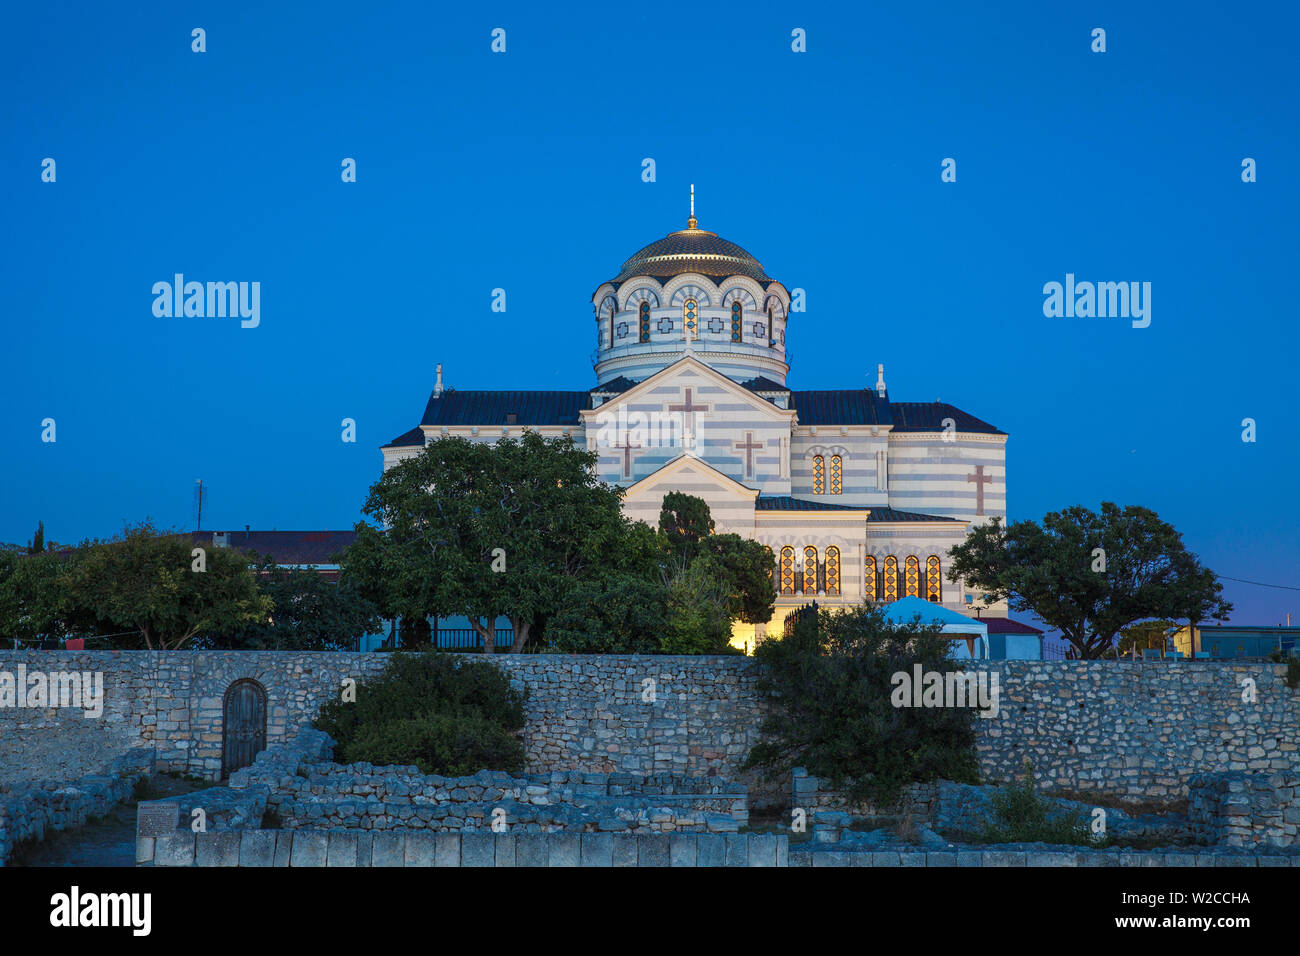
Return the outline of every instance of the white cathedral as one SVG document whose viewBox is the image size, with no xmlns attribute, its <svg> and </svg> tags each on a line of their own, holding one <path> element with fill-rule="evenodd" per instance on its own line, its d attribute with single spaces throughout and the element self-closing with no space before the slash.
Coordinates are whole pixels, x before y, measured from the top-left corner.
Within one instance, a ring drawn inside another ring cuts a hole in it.
<svg viewBox="0 0 1300 956">
<path fill-rule="evenodd" d="M 743 248 L 697 225 L 693 194 L 687 227 L 643 247 L 593 293 L 596 386 L 581 391 L 478 391 L 443 388 L 442 366 L 420 424 L 382 448 L 385 469 L 414 454 L 427 442 L 451 434 L 485 442 L 531 429 L 546 435 L 567 435 L 598 453 L 599 478 L 625 488 L 624 513 L 655 526 L 664 494 L 679 490 L 707 501 L 719 532 L 735 532 L 769 545 L 776 556 L 777 611 L 768 626 L 738 623 L 732 640 L 743 647 L 779 630 L 788 613 L 815 600 L 822 607 L 917 598 L 967 615 L 981 598 L 945 579 L 950 548 L 963 540 L 970 526 L 1006 514 L 1005 432 L 949 404 L 892 401 L 881 364 L 872 388 L 799 390 L 787 387 L 786 325 L 799 319 L 803 303 Z M 1005 618 L 1004 603 L 986 609 Z"/>
</svg>

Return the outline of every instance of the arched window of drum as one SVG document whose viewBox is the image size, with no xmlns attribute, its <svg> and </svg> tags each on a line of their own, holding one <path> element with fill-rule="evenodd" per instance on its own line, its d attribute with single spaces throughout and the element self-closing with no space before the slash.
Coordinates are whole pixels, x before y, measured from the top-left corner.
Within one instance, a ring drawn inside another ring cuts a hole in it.
<svg viewBox="0 0 1300 956">
<path fill-rule="evenodd" d="M 794 547 L 786 546 L 781 549 L 780 556 L 780 594 L 794 594 L 795 590 L 794 563 Z"/>
<path fill-rule="evenodd" d="M 697 338 L 698 328 L 698 303 L 696 299 L 692 297 L 685 300 L 683 307 L 683 317 L 684 321 L 686 338 L 691 339 Z"/>
<path fill-rule="evenodd" d="M 819 576 L 818 553 L 816 547 L 809 545 L 804 548 L 804 585 L 803 590 L 805 594 L 816 593 L 820 590 L 819 586 Z"/>
<path fill-rule="evenodd" d="M 825 566 L 825 591 L 827 595 L 840 595 L 840 552 L 838 547 L 831 546 L 826 549 Z"/>
<path fill-rule="evenodd" d="M 650 341 L 650 305 L 647 300 L 643 300 L 640 304 L 639 309 L 639 341 L 643 343 Z"/>
<path fill-rule="evenodd" d="M 883 600 L 887 603 L 897 600 L 898 594 L 898 566 L 896 557 L 890 555 L 884 559 L 883 572 Z"/>
<path fill-rule="evenodd" d="M 738 298 L 731 303 L 731 341 L 738 342 L 742 341 L 743 306 Z"/>
<path fill-rule="evenodd" d="M 941 603 L 941 594 L 940 559 L 932 554 L 927 560 L 927 599 L 932 602 Z"/>
<path fill-rule="evenodd" d="M 609 338 L 608 340 L 610 349 L 614 347 L 615 331 L 615 321 L 617 310 L 617 305 L 611 302 L 609 313 Z"/>
<path fill-rule="evenodd" d="M 767 313 L 768 321 L 767 327 L 769 342 L 769 348 L 775 347 L 776 341 L 775 318 L 773 306 L 769 305 Z"/>
<path fill-rule="evenodd" d="M 817 495 L 824 494 L 825 490 L 825 461 L 824 456 L 817 455 L 813 457 L 813 493 Z"/>
<path fill-rule="evenodd" d="M 905 561 L 904 584 L 904 595 L 910 597 L 920 597 L 919 569 L 919 560 L 914 556 L 908 556 Z"/>
<path fill-rule="evenodd" d="M 872 555 L 865 558 L 864 596 L 866 600 L 870 602 L 876 602 L 878 594 L 877 567 L 876 559 Z"/>
<path fill-rule="evenodd" d="M 838 495 L 842 493 L 842 457 L 838 455 L 831 456 L 830 467 L 830 494 L 834 495 Z"/>
</svg>

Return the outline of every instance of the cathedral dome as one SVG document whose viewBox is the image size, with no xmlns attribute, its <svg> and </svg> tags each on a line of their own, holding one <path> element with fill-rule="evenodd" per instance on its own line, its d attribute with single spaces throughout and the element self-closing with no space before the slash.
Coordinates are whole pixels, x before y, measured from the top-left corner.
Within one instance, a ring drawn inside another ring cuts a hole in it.
<svg viewBox="0 0 1300 956">
<path fill-rule="evenodd" d="M 644 247 L 626 261 L 614 282 L 621 282 L 636 275 L 645 275 L 661 278 L 687 273 L 696 273 L 712 277 L 745 276 L 761 282 L 770 282 L 761 265 L 747 250 L 711 232 L 697 228 L 693 215 L 686 229 L 674 232 Z"/>
</svg>

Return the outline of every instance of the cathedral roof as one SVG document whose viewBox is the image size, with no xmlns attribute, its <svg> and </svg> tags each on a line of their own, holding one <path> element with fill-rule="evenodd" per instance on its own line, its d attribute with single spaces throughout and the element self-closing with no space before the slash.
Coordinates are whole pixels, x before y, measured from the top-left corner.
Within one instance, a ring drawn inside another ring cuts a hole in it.
<svg viewBox="0 0 1300 956">
<path fill-rule="evenodd" d="M 956 430 L 963 432 L 979 432 L 993 434 L 1006 434 L 994 426 L 969 414 L 950 404 L 940 402 L 928 403 L 909 403 L 895 402 L 891 404 L 893 414 L 895 432 L 916 431 L 941 431 L 944 427 L 944 419 L 949 418 L 953 419 Z"/>
<path fill-rule="evenodd" d="M 800 425 L 888 425 L 892 422 L 889 400 L 880 398 L 873 389 L 843 389 L 833 390 L 791 391 L 790 405 L 798 412 Z"/>
<path fill-rule="evenodd" d="M 694 217 L 690 227 L 670 234 L 642 248 L 624 263 L 620 272 L 613 282 L 620 283 L 631 277 L 641 275 L 663 278 L 690 272 L 718 278 L 740 275 L 765 283 L 771 281 L 764 271 L 762 265 L 746 250 L 714 233 L 694 227 Z"/>
<path fill-rule="evenodd" d="M 430 397 L 421 424 L 425 426 L 453 426 L 476 425 L 489 427 L 507 425 L 531 426 L 552 425 L 580 425 L 579 412 L 591 406 L 590 391 L 461 391 L 447 388 L 441 395 Z"/>
</svg>

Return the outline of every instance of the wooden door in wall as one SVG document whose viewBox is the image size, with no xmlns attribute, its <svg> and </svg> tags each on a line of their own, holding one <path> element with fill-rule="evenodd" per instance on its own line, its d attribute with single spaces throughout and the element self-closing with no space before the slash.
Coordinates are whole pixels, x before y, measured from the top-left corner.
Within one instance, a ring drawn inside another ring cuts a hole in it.
<svg viewBox="0 0 1300 956">
<path fill-rule="evenodd" d="M 223 720 L 222 773 L 224 777 L 235 771 L 252 764 L 256 755 L 266 747 L 266 692 L 258 682 L 246 679 L 234 682 L 225 693 L 223 704 Z"/>
</svg>

